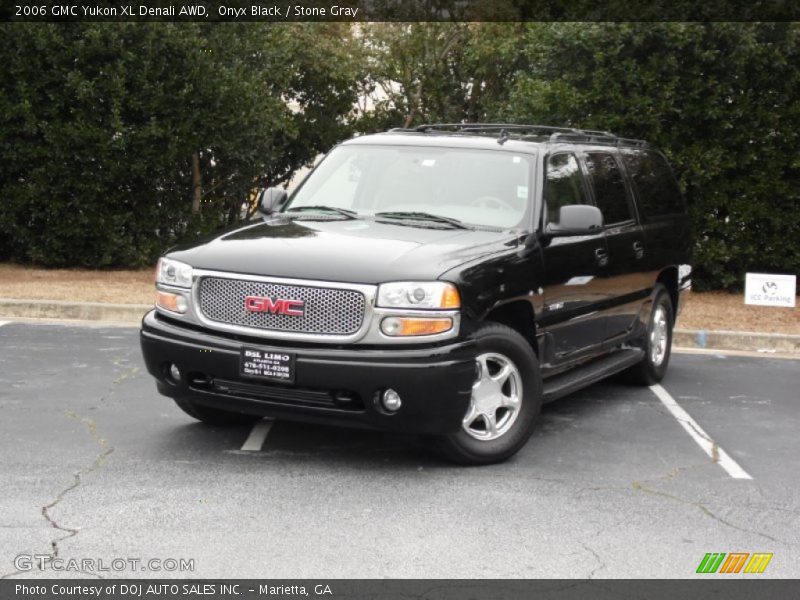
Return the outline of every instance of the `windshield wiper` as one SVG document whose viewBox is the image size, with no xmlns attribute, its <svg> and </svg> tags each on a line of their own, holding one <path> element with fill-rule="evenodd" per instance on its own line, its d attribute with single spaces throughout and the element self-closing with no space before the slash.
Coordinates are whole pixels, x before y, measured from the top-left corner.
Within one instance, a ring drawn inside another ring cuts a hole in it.
<svg viewBox="0 0 800 600">
<path fill-rule="evenodd" d="M 358 213 L 350 210 L 341 208 L 322 205 L 312 205 L 308 206 L 289 207 L 284 213 L 293 212 L 297 212 L 309 210 L 322 211 L 330 211 L 347 217 L 351 219 L 355 219 L 358 218 Z"/>
<path fill-rule="evenodd" d="M 460 220 L 430 213 L 425 212 L 407 211 L 388 211 L 375 213 L 375 218 L 385 218 L 404 219 L 426 221 L 448 224 L 461 229 L 470 229 L 460 221 Z"/>
</svg>

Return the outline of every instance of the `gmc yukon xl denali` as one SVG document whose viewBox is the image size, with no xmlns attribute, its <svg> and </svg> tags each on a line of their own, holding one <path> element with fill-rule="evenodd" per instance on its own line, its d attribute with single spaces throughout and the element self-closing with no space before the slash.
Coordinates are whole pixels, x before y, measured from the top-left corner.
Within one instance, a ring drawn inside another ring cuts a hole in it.
<svg viewBox="0 0 800 600">
<path fill-rule="evenodd" d="M 358 137 L 336 146 L 291 195 L 275 187 L 260 193 L 260 218 L 201 241 L 171 249 L 158 262 L 156 307 L 142 319 L 141 344 L 148 371 L 155 377 L 158 390 L 194 418 L 215 425 L 237 425 L 263 416 L 421 434 L 449 459 L 466 464 L 489 464 L 509 458 L 527 442 L 543 404 L 617 372 L 645 386 L 660 381 L 668 367 L 674 323 L 690 280 L 691 237 L 681 194 L 665 157 L 645 142 L 620 138 L 607 132 L 528 125 L 482 124 L 440 124 Z"/>
</svg>

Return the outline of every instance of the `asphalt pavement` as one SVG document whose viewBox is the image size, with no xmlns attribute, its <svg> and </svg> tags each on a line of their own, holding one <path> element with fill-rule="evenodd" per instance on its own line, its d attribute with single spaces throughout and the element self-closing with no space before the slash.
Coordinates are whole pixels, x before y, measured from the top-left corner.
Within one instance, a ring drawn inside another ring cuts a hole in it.
<svg viewBox="0 0 800 600">
<path fill-rule="evenodd" d="M 126 327 L 9 323 L 0 328 L 0 577 L 65 577 L 408 578 L 693 577 L 706 552 L 774 553 L 762 577 L 800 577 L 800 361 L 718 354 L 675 354 L 661 392 L 612 381 L 598 384 L 546 407 L 532 440 L 515 458 L 501 465 L 477 468 L 454 467 L 430 455 L 417 437 L 283 422 L 220 430 L 195 422 L 157 392 L 141 360 L 137 328 Z M 27 570 L 27 556 L 55 557 L 78 571 Z M 163 561 L 184 559 L 185 568 L 164 572 Z"/>
</svg>

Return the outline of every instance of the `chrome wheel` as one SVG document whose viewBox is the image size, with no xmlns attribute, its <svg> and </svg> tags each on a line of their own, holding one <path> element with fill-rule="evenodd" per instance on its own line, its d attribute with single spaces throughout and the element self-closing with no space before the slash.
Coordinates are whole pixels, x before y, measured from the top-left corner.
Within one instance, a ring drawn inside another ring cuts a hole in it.
<svg viewBox="0 0 800 600">
<path fill-rule="evenodd" d="M 505 434 L 513 425 L 519 414 L 523 395 L 521 374 L 512 361 L 504 355 L 497 353 L 483 353 L 476 358 L 476 379 L 473 385 L 470 405 L 462 423 L 463 430 L 472 438 L 483 441 L 495 440 Z"/>
<path fill-rule="evenodd" d="M 667 353 L 667 346 L 669 339 L 669 326 L 667 312 L 662 305 L 658 305 L 655 310 L 649 336 L 649 341 L 650 361 L 656 367 L 661 365 Z"/>
</svg>

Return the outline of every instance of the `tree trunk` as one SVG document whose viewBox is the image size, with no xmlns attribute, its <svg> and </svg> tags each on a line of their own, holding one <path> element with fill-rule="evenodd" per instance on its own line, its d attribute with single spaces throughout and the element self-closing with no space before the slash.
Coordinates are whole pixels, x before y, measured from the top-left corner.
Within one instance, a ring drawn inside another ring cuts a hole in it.
<svg viewBox="0 0 800 600">
<path fill-rule="evenodd" d="M 423 84 L 421 78 L 417 85 L 416 90 L 411 99 L 410 104 L 410 110 L 405 119 L 403 127 L 405 128 L 409 128 L 413 122 L 416 115 L 417 108 L 421 102 L 423 89 Z"/>
<path fill-rule="evenodd" d="M 404 124 L 404 128 L 409 128 L 412 124 L 418 112 L 422 107 L 423 85 L 423 75 L 421 74 L 415 91 L 413 95 L 409 100 L 410 104 L 410 110 L 405 119 Z M 437 63 L 445 61 L 453 46 L 461 35 L 461 28 L 455 27 L 446 40 L 443 48 L 436 58 Z"/>
<path fill-rule="evenodd" d="M 196 152 L 192 154 L 192 180 L 193 188 L 192 211 L 193 214 L 197 214 L 200 212 L 200 208 L 202 196 L 202 179 L 200 167 L 199 153 Z"/>
</svg>

